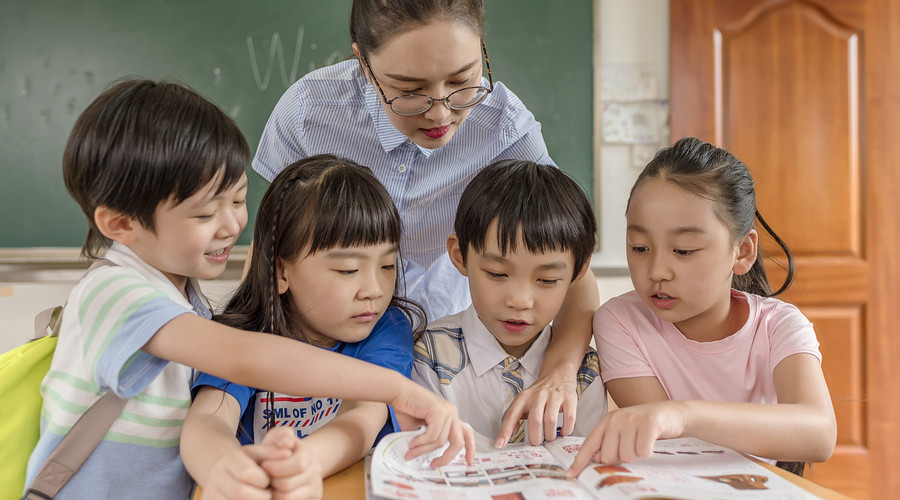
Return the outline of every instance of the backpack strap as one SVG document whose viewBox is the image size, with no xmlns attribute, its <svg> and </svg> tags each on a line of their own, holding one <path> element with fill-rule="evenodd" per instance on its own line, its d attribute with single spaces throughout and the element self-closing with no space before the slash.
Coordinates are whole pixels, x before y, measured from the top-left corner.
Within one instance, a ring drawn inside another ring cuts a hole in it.
<svg viewBox="0 0 900 500">
<path fill-rule="evenodd" d="M 80 468 L 103 438 L 113 423 L 123 410 L 128 399 L 121 398 L 111 391 L 107 393 L 91 406 L 78 420 L 40 469 L 23 498 L 27 500 L 52 499 Z"/>
<path fill-rule="evenodd" d="M 43 310 L 34 317 L 34 336 L 31 340 L 36 340 L 48 335 L 48 329 L 52 329 L 50 325 L 55 325 L 58 321 L 63 309 L 63 306 L 57 306 Z"/>
<path fill-rule="evenodd" d="M 76 422 L 40 469 L 22 498 L 26 500 L 51 500 L 81 467 L 99 443 L 125 407 L 128 398 L 121 398 L 112 391 L 108 391 L 89 408 Z M 47 335 L 48 328 L 52 329 L 51 336 L 58 335 L 64 307 L 57 307 L 40 312 L 35 319 L 35 339 Z M 99 259 L 93 263 L 88 272 L 97 268 L 116 264 L 106 259 Z"/>
</svg>

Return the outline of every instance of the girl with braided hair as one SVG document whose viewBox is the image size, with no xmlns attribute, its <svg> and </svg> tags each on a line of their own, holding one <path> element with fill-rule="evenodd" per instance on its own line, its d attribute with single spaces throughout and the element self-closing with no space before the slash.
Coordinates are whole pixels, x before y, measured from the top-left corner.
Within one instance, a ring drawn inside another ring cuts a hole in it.
<svg viewBox="0 0 900 500">
<path fill-rule="evenodd" d="M 396 295 L 401 219 L 390 195 L 366 167 L 331 155 L 315 155 L 289 165 L 274 179 L 260 203 L 253 241 L 254 250 L 248 272 L 222 314 L 213 319 L 233 327 L 284 336 L 396 370 L 409 378 L 412 366 L 413 325 L 425 327 L 425 312 L 415 303 Z M 268 474 L 266 467 L 255 462 L 255 448 L 276 438 L 292 440 L 317 462 L 303 471 L 269 480 L 301 483 L 309 480 L 309 470 L 317 471 L 319 481 L 359 460 L 383 434 L 400 429 L 393 411 L 383 403 L 278 394 L 244 386 L 202 373 L 193 386 L 195 398 L 184 425 L 183 442 L 191 451 L 182 454 L 188 470 L 204 488 L 204 499 L 209 495 L 228 497 L 257 489 L 262 499 L 266 488 L 244 478 Z"/>
</svg>

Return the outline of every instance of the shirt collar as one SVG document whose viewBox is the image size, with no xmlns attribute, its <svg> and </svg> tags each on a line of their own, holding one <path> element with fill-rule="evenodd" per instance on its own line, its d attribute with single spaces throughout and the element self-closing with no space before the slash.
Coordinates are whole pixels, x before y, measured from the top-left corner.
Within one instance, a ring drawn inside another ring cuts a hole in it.
<svg viewBox="0 0 900 500">
<path fill-rule="evenodd" d="M 417 148 L 426 159 L 430 157 L 434 150 L 421 147 L 417 144 L 413 143 L 391 123 L 382 105 L 382 99 L 376 88 L 371 84 L 367 82 L 363 86 L 364 99 L 365 105 L 374 124 L 377 136 L 386 153 L 390 153 L 401 145 L 408 142 Z"/>
<path fill-rule="evenodd" d="M 467 351 L 476 376 L 481 377 L 500 363 L 509 356 L 477 315 L 474 306 L 470 305 L 461 317 L 461 325 L 466 344 Z M 519 359 L 521 366 L 533 376 L 537 377 L 541 365 L 552 334 L 550 324 L 541 332 L 523 356 Z"/>
<path fill-rule="evenodd" d="M 158 289 L 165 293 L 169 299 L 207 318 L 211 318 L 210 305 L 206 297 L 200 292 L 200 288 L 196 278 L 188 278 L 186 290 L 190 299 L 189 301 L 162 272 L 147 263 L 128 247 L 114 241 L 104 257 L 121 266 L 134 270 Z"/>
</svg>

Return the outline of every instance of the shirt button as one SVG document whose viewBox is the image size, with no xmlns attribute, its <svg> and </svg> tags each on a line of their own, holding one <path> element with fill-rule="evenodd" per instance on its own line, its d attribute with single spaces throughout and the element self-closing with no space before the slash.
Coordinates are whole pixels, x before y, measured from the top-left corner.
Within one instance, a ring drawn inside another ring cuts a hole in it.
<svg viewBox="0 0 900 500">
<path fill-rule="evenodd" d="M 400 173 L 404 173 L 407 169 L 406 165 L 402 164 L 398 166 L 398 170 Z"/>
</svg>

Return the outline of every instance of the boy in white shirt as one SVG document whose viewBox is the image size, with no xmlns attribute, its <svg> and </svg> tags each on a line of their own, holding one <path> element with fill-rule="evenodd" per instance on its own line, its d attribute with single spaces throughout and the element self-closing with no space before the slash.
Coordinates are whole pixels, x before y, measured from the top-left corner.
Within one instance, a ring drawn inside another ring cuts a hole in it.
<svg viewBox="0 0 900 500">
<path fill-rule="evenodd" d="M 596 223 L 590 203 L 578 185 L 557 168 L 519 160 L 503 160 L 486 167 L 470 181 L 459 202 L 454 229 L 447 242 L 449 257 L 461 274 L 468 277 L 472 304 L 467 310 L 434 321 L 416 342 L 413 379 L 454 404 L 463 420 L 470 424 L 479 435 L 492 438 L 498 435 L 503 414 L 517 393 L 535 381 L 552 334 L 550 323 L 559 311 L 570 286 L 588 271 L 590 257 L 595 245 Z M 597 353 L 586 345 L 586 352 L 577 376 L 578 407 L 574 435 L 585 436 L 607 411 L 606 393 L 600 379 Z M 508 442 L 522 442 L 527 428 L 523 419 Z"/>
</svg>

